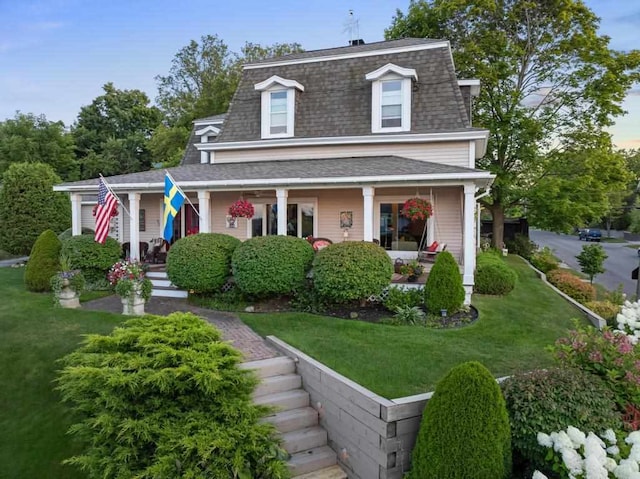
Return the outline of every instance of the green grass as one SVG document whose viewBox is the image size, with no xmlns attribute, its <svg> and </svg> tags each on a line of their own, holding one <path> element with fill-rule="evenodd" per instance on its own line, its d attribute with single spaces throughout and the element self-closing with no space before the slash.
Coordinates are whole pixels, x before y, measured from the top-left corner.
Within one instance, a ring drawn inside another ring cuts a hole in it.
<svg viewBox="0 0 640 479">
<path fill-rule="evenodd" d="M 77 452 L 76 446 L 66 432 L 72 421 L 66 407 L 60 404 L 58 394 L 53 390 L 57 367 L 56 360 L 75 349 L 79 343 L 83 334 L 96 333 L 108 333 L 122 320 L 122 316 L 114 314 L 54 308 L 51 294 L 38 294 L 26 292 L 23 285 L 24 268 L 0 268 L 0 292 L 2 299 L 0 306 L 0 397 L 0 478 L 26 478 L 69 479 L 86 477 L 75 469 L 60 465 L 61 461 Z"/>
<path fill-rule="evenodd" d="M 394 398 L 432 391 L 436 383 L 450 368 L 464 361 L 477 360 L 484 364 L 497 377 L 553 365 L 553 358 L 544 348 L 552 344 L 572 326 L 570 319 L 584 316 L 540 281 L 532 270 L 520 258 L 510 257 L 506 260 L 516 269 L 519 279 L 516 288 L 507 297 L 474 296 L 474 304 L 480 312 L 480 320 L 473 324 L 456 330 L 440 330 L 407 326 L 393 326 L 338 319 L 299 313 L 275 314 L 241 314 L 241 319 L 263 336 L 274 335 L 306 353 L 365 387 L 387 398 Z"/>
<path fill-rule="evenodd" d="M 601 239 L 601 242 L 608 243 L 627 243 L 627 240 L 626 240 L 622 238 L 617 238 L 611 237 L 611 238 L 603 236 Z"/>
</svg>

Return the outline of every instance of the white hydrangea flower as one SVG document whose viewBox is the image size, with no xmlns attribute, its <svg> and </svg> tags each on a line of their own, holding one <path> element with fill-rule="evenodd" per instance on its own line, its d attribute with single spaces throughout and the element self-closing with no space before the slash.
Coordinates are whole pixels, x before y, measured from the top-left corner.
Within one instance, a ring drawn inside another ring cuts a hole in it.
<svg viewBox="0 0 640 479">
<path fill-rule="evenodd" d="M 605 468 L 609 471 L 612 472 L 616 469 L 618 465 L 616 461 L 613 458 L 607 457 L 605 464 Z"/>
<path fill-rule="evenodd" d="M 634 472 L 629 464 L 625 463 L 625 464 L 620 463 L 613 471 L 613 473 L 616 479 L 631 479 Z"/>
<path fill-rule="evenodd" d="M 545 475 L 537 470 L 533 472 L 532 479 L 549 479 Z"/>
<path fill-rule="evenodd" d="M 599 464 L 604 465 L 607 457 L 605 449 L 605 443 L 596 435 L 591 431 L 586 438 L 584 444 L 584 455 L 586 459 L 592 459 L 598 462 Z"/>
<path fill-rule="evenodd" d="M 554 449 L 556 452 L 560 452 L 564 449 L 574 449 L 573 443 L 568 435 L 565 431 L 560 431 L 555 438 L 551 437 L 554 439 Z"/>
<path fill-rule="evenodd" d="M 583 460 L 580 455 L 577 451 L 570 447 L 566 447 L 561 449 L 561 453 L 563 461 L 565 465 L 571 474 L 576 475 L 583 473 Z"/>
<path fill-rule="evenodd" d="M 617 440 L 615 432 L 611 429 L 608 429 L 600 436 L 611 444 L 616 444 Z"/>
<path fill-rule="evenodd" d="M 608 471 L 596 456 L 589 456 L 584 460 L 585 471 L 585 475 L 586 479 L 608 479 Z"/>
<path fill-rule="evenodd" d="M 628 457 L 628 459 L 635 461 L 636 463 L 640 462 L 640 444 L 636 443 L 632 446 L 630 453 Z"/>
<path fill-rule="evenodd" d="M 618 446 L 616 445 L 612 445 L 614 446 L 611 446 L 606 449 L 607 453 L 613 456 L 619 455 L 620 454 L 620 450 Z"/>
<path fill-rule="evenodd" d="M 629 434 L 625 440 L 626 443 L 631 444 L 636 444 L 640 443 L 640 431 L 634 431 Z"/>
<path fill-rule="evenodd" d="M 586 436 L 584 432 L 581 431 L 573 426 L 567 426 L 567 434 L 572 442 L 574 448 L 577 448 L 585 443 Z"/>
<path fill-rule="evenodd" d="M 553 447 L 553 441 L 552 437 L 544 433 L 540 432 L 537 435 L 537 440 L 539 445 L 549 448 Z"/>
</svg>

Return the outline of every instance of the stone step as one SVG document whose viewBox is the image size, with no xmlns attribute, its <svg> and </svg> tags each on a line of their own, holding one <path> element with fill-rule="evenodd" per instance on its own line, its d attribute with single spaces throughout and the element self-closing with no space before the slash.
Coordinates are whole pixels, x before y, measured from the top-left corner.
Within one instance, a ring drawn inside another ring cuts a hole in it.
<svg viewBox="0 0 640 479">
<path fill-rule="evenodd" d="M 148 271 L 145 275 L 147 278 L 152 279 L 167 279 L 168 277 L 166 272 L 164 271 Z"/>
<path fill-rule="evenodd" d="M 323 469 L 335 465 L 337 461 L 336 453 L 328 446 L 320 447 L 293 454 L 288 462 L 288 466 L 292 476 L 294 477 Z"/>
<path fill-rule="evenodd" d="M 284 356 L 242 363 L 240 367 L 244 369 L 254 369 L 258 377 L 263 378 L 280 375 L 291 374 L 295 372 L 295 362 L 290 358 Z"/>
<path fill-rule="evenodd" d="M 152 282 L 153 287 L 168 288 L 173 288 L 177 289 L 171 282 L 170 280 L 166 279 L 162 279 L 150 278 L 151 284 Z"/>
<path fill-rule="evenodd" d="M 266 417 L 264 420 L 274 425 L 280 433 L 285 433 L 318 425 L 318 414 L 316 410 L 310 407 L 304 407 L 286 411 L 282 411 Z"/>
<path fill-rule="evenodd" d="M 161 297 L 184 298 L 188 298 L 188 292 L 183 290 L 175 289 L 177 288 L 160 288 L 154 287 L 152 290 L 152 297 Z"/>
<path fill-rule="evenodd" d="M 284 375 L 272 376 L 260 379 L 261 381 L 256 388 L 253 394 L 254 398 L 261 396 L 287 391 L 300 388 L 302 384 L 302 381 L 300 376 L 296 374 L 286 374 Z"/>
<path fill-rule="evenodd" d="M 300 389 L 262 396 L 255 398 L 253 403 L 260 405 L 265 405 L 274 407 L 278 411 L 285 411 L 309 406 L 309 394 L 305 391 Z"/>
<path fill-rule="evenodd" d="M 315 471 L 305 474 L 296 476 L 291 479 L 347 479 L 347 475 L 343 469 L 337 464 L 332 466 Z"/>
<path fill-rule="evenodd" d="M 282 435 L 283 446 L 289 454 L 293 454 L 327 445 L 327 434 L 326 430 L 319 426 L 315 426 L 298 430 L 292 431 Z"/>
</svg>

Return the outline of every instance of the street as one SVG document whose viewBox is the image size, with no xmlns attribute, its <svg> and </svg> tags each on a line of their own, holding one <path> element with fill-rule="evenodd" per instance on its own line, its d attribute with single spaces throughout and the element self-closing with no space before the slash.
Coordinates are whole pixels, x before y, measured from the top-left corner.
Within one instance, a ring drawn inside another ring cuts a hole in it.
<svg viewBox="0 0 640 479">
<path fill-rule="evenodd" d="M 613 290 L 623 283 L 624 291 L 630 299 L 636 295 L 636 281 L 631 279 L 631 273 L 638 265 L 639 261 L 636 249 L 627 247 L 630 243 L 612 243 L 600 242 L 608 256 L 604 264 L 605 272 L 596 276 L 594 282 L 602 285 L 609 290 Z M 582 251 L 582 246 L 589 243 L 579 240 L 577 236 L 561 234 L 531 229 L 529 238 L 540 247 L 548 246 L 553 250 L 556 256 L 573 269 L 580 271 L 580 267 L 575 257 Z M 606 235 L 605 230 L 602 237 Z"/>
</svg>

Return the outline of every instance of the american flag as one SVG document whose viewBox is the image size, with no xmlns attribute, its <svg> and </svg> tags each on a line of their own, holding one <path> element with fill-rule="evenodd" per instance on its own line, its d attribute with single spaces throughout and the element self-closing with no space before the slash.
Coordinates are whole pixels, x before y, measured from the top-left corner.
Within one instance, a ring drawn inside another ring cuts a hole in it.
<svg viewBox="0 0 640 479">
<path fill-rule="evenodd" d="M 107 187 L 103 179 L 100 178 L 98 194 L 98 203 L 94 209 L 95 223 L 95 241 L 103 245 L 109 232 L 111 218 L 117 214 L 117 210 L 118 202 L 116 198 Z"/>
</svg>

